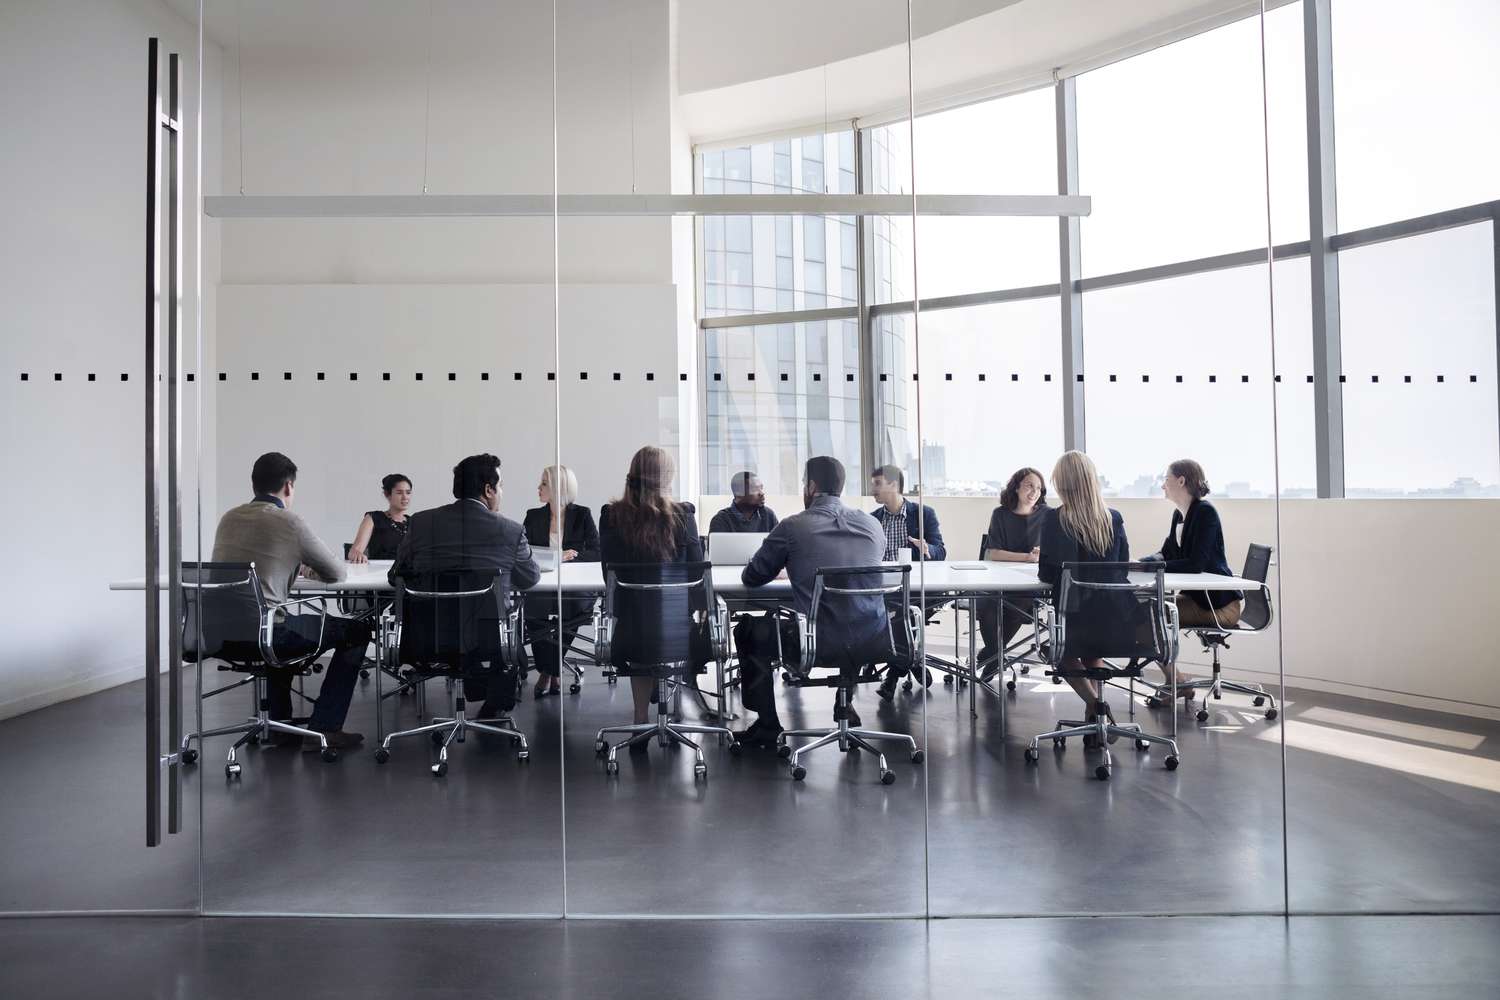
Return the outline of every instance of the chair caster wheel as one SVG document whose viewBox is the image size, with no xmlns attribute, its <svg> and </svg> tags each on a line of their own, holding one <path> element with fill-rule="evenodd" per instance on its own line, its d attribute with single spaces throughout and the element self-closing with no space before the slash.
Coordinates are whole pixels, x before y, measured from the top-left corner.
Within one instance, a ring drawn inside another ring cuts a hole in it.
<svg viewBox="0 0 1500 1000">
<path fill-rule="evenodd" d="M 951 674 L 944 674 L 942 682 L 945 686 L 951 686 L 953 683 L 953 678 Z"/>
<path fill-rule="evenodd" d="M 1031 669 L 1029 665 L 1024 665 L 1020 667 L 1020 674 L 1026 675 L 1030 673 Z"/>
<path fill-rule="evenodd" d="M 910 755 L 910 759 L 913 764 L 921 764 L 925 758 L 925 752 L 920 749 L 913 751 Z"/>
<path fill-rule="evenodd" d="M 1149 751 L 1151 745 L 1149 741 L 1140 739 L 1135 740 L 1135 748 L 1139 751 Z"/>
<path fill-rule="evenodd" d="M 181 752 L 180 758 L 182 763 L 186 765 L 190 765 L 195 764 L 198 758 L 199 754 L 197 750 L 189 748 Z"/>
<path fill-rule="evenodd" d="M 617 678 L 614 676 L 608 676 L 607 681 L 608 685 L 613 686 L 616 684 Z"/>
<path fill-rule="evenodd" d="M 1265 701 L 1264 697 L 1257 696 L 1252 699 L 1252 706 L 1259 707 L 1264 705 Z"/>
<path fill-rule="evenodd" d="M 569 688 L 570 694 L 576 694 L 580 693 L 581 689 L 581 685 L 575 682 L 571 684 Z"/>
<path fill-rule="evenodd" d="M 737 740 L 732 740 L 727 748 L 731 756 L 738 757 L 742 756 L 743 752 L 743 745 Z"/>
<path fill-rule="evenodd" d="M 1276 719 L 1278 715 L 1277 709 L 1272 708 L 1265 711 L 1265 717 L 1268 721 Z"/>
<path fill-rule="evenodd" d="M 806 776 L 806 768 L 800 765 L 795 765 L 790 769 L 791 777 L 797 781 L 803 781 Z"/>
<path fill-rule="evenodd" d="M 890 770 L 881 771 L 880 780 L 881 784 L 888 786 L 894 784 L 896 779 L 896 776 L 894 772 Z"/>
<path fill-rule="evenodd" d="M 1197 721 L 1202 722 L 1208 721 L 1209 717 L 1209 712 L 1205 709 L 1200 709 L 1196 714 Z"/>
<path fill-rule="evenodd" d="M 1012 692 L 1016 691 L 1017 687 L 1017 682 L 1013 679 L 1006 682 L 1006 687 L 1007 691 Z"/>
<path fill-rule="evenodd" d="M 605 771 L 607 775 L 617 775 L 619 770 L 619 766 L 617 761 L 607 761 L 605 765 Z"/>
<path fill-rule="evenodd" d="M 368 680 L 370 675 L 369 670 L 367 669 L 360 669 L 359 675 L 361 680 Z"/>
<path fill-rule="evenodd" d="M 777 758 L 788 759 L 791 755 L 792 751 L 789 744 L 782 743 L 777 746 L 776 751 Z"/>
<path fill-rule="evenodd" d="M 441 761 L 430 766 L 431 773 L 435 776 L 441 777 L 446 775 L 448 771 L 448 765 L 446 761 Z"/>
<path fill-rule="evenodd" d="M 1162 705 L 1161 700 L 1153 696 L 1145 699 L 1145 704 L 1148 709 L 1159 709 Z"/>
<path fill-rule="evenodd" d="M 1024 752 L 1024 758 L 1027 763 L 1032 764 L 1036 764 L 1039 760 L 1039 751 L 1033 747 L 1028 747 Z"/>
<path fill-rule="evenodd" d="M 1165 759 L 1164 763 L 1167 770 L 1174 771 L 1177 769 L 1180 762 L 1178 755 L 1168 755 Z"/>
<path fill-rule="evenodd" d="M 1213 696 L 1215 700 L 1222 700 L 1222 692 L 1214 692 Z"/>
<path fill-rule="evenodd" d="M 608 746 L 606 741 L 602 739 L 598 739 L 595 743 L 595 750 L 596 754 L 604 754 L 607 750 Z"/>
<path fill-rule="evenodd" d="M 1054 675 L 1052 678 L 1052 683 L 1055 685 L 1062 685 L 1062 678 Z"/>
<path fill-rule="evenodd" d="M 386 764 L 390 759 L 390 752 L 386 749 L 382 747 L 377 749 L 374 753 L 374 758 L 377 764 Z"/>
<path fill-rule="evenodd" d="M 701 779 L 706 780 L 707 774 L 707 769 L 706 764 L 700 763 L 694 765 L 694 772 L 695 780 Z"/>
<path fill-rule="evenodd" d="M 1095 767 L 1094 772 L 1095 776 L 1098 780 L 1105 781 L 1109 779 L 1111 770 L 1109 766 L 1101 764 Z"/>
<path fill-rule="evenodd" d="M 226 763 L 225 770 L 226 779 L 237 779 L 241 773 L 241 765 L 236 762 Z"/>
<path fill-rule="evenodd" d="M 328 746 L 321 751 L 321 758 L 326 763 L 336 763 L 339 759 L 339 750 Z"/>
<path fill-rule="evenodd" d="M 914 687 L 912 682 L 909 678 L 901 686 L 904 693 L 911 693 Z"/>
<path fill-rule="evenodd" d="M 529 749 L 518 749 L 516 754 L 518 763 L 528 763 L 530 758 L 530 753 Z"/>
<path fill-rule="evenodd" d="M 1054 750 L 1058 751 L 1062 751 L 1066 749 L 1066 738 L 1057 737 L 1052 739 Z"/>
<path fill-rule="evenodd" d="M 782 671 L 780 676 L 783 684 L 790 684 L 790 673 L 787 671 Z"/>
</svg>

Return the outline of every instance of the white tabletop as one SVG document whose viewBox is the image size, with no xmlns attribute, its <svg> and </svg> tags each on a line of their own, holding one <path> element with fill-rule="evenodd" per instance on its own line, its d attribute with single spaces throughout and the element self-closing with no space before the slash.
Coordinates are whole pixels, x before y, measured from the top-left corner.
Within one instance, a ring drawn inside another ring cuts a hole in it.
<svg viewBox="0 0 1500 1000">
<path fill-rule="evenodd" d="M 987 562 L 979 569 L 958 569 L 951 563 L 933 562 L 912 565 L 911 586 L 914 594 L 924 587 L 930 592 L 967 595 L 1048 590 L 1038 579 L 1036 564 Z M 334 584 L 300 577 L 293 585 L 293 591 L 309 593 L 390 592 L 394 589 L 387 579 L 390 560 L 376 560 L 361 564 L 348 564 L 346 579 Z M 715 592 L 726 598 L 777 597 L 790 594 L 790 583 L 782 578 L 758 588 L 746 587 L 741 581 L 742 566 L 714 566 L 712 573 Z M 1165 588 L 1173 592 L 1185 590 L 1258 590 L 1261 584 L 1245 579 L 1208 574 L 1165 574 Z M 602 594 L 604 587 L 602 563 L 565 563 L 560 570 L 561 592 L 577 594 Z M 533 591 L 544 591 L 559 587 L 559 570 L 545 570 Z M 111 582 L 110 590 L 145 590 L 144 577 Z M 1151 574 L 1134 573 L 1131 580 L 1142 584 L 1151 582 Z M 160 586 L 167 585 L 163 576 Z"/>
</svg>

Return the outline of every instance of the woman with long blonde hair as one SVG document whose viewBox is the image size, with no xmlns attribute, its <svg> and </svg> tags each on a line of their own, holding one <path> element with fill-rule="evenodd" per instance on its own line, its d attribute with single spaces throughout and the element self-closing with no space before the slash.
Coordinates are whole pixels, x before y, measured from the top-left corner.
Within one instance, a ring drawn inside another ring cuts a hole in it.
<svg viewBox="0 0 1500 1000">
<path fill-rule="evenodd" d="M 1063 563 L 1129 561 L 1129 547 L 1120 513 L 1105 505 L 1096 468 L 1088 455 L 1076 450 L 1064 453 L 1055 465 L 1051 477 L 1061 505 L 1049 511 L 1041 533 L 1039 557 L 1039 578 L 1055 588 L 1059 585 Z M 1107 634 L 1113 622 L 1091 620 L 1107 616 L 1112 609 L 1109 602 L 1095 602 L 1086 613 L 1070 613 L 1067 646 L 1062 652 L 1064 667 L 1099 666 L 1103 660 L 1068 655 L 1080 637 L 1085 639 L 1096 623 Z M 1065 678 L 1085 703 L 1090 720 L 1097 714 L 1110 715 L 1107 704 L 1103 703 L 1101 683 L 1082 676 L 1069 676 Z M 1109 577 L 1096 573 L 1088 579 L 1108 583 Z M 1121 570 L 1120 580 L 1127 578 Z"/>
<path fill-rule="evenodd" d="M 670 488 L 675 474 L 675 464 L 670 453 L 658 447 L 645 446 L 632 457 L 622 496 L 601 508 L 599 522 L 600 550 L 604 564 L 699 562 L 703 560 L 703 551 L 693 504 L 671 500 Z M 652 677 L 631 677 L 636 724 L 647 723 L 654 684 Z M 646 743 L 631 742 L 631 753 L 645 753 Z"/>
<path fill-rule="evenodd" d="M 590 508 L 576 503 L 578 485 L 576 475 L 567 466 L 557 465 L 543 469 L 536 491 L 540 505 L 527 511 L 523 523 L 525 534 L 533 549 L 551 549 L 559 552 L 559 561 L 599 562 L 599 537 Z M 560 675 L 567 652 L 577 635 L 577 627 L 568 627 L 587 617 L 593 603 L 591 599 L 571 598 L 560 601 L 535 598 L 527 603 L 528 619 L 527 630 L 539 679 L 532 692 L 537 699 L 560 693 Z"/>
</svg>

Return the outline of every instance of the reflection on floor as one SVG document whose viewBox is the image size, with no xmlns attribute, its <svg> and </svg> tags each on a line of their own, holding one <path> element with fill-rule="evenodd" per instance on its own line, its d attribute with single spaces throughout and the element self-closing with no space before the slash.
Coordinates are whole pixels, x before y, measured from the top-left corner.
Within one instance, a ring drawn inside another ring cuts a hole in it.
<svg viewBox="0 0 1500 1000">
<path fill-rule="evenodd" d="M 1500 970 L 1500 917 L 1368 917 L 1291 918 L 1055 919 L 996 921 L 486 921 L 182 918 L 0 920 L 0 994 L 13 997 L 137 996 L 148 997 L 447 998 L 496 995 L 514 1000 L 675 995 L 754 1000 L 770 997 L 1088 997 L 1145 993 L 1155 1000 L 1223 1000 L 1438 998 L 1466 1000 L 1491 994 Z"/>
<path fill-rule="evenodd" d="M 1279 721 L 1268 722 L 1239 695 L 1213 702 L 1207 723 L 1179 713 L 1183 767 L 1168 773 L 1159 758 L 1118 743 L 1113 780 L 1099 783 L 1076 743 L 1028 767 L 1020 754 L 1028 737 L 1078 709 L 1072 693 L 1040 676 L 1022 677 L 1002 736 L 998 697 L 981 691 L 977 718 L 969 716 L 967 688 L 939 683 L 887 705 L 864 688 L 857 703 L 867 725 L 914 732 L 929 747 L 925 768 L 892 754 L 895 785 L 879 785 L 873 759 L 826 750 L 811 756 L 806 782 L 791 782 L 783 762 L 764 754 L 735 758 L 711 740 L 707 782 L 694 782 L 691 753 L 654 747 L 644 757 L 621 755 L 621 774 L 607 778 L 592 746 L 597 727 L 629 718 L 629 686 L 606 685 L 593 669 L 581 695 L 524 700 L 515 717 L 533 744 L 530 763 L 519 764 L 507 744 L 479 735 L 454 748 L 447 777 L 430 775 L 430 745 L 409 740 L 381 767 L 366 749 L 328 766 L 315 755 L 265 747 L 242 752 L 243 777 L 225 782 L 222 740 L 211 741 L 187 782 L 190 822 L 203 790 L 204 907 L 211 912 L 466 914 L 560 914 L 592 915 L 914 915 L 1280 912 L 1283 900 L 1281 733 L 1288 735 L 1291 903 L 1306 912 L 1500 909 L 1500 866 L 1494 862 L 1493 833 L 1500 821 L 1500 723 L 1293 689 Z M 0 723 L 8 802 L 0 817 L 7 854 L 28 860 L 0 871 L 2 909 L 173 908 L 196 906 L 194 838 L 186 833 L 158 852 L 142 848 L 140 685 L 130 685 Z M 831 715 L 827 693 L 782 692 L 786 725 L 824 725 Z M 222 725 L 247 710 L 247 691 L 209 700 L 204 722 Z M 374 735 L 374 684 L 359 689 L 349 725 Z M 1170 715 L 1135 704 L 1135 718 L 1151 731 L 1170 728 Z M 387 704 L 387 724 L 417 721 L 410 698 Z M 432 684 L 430 708 L 443 704 L 442 684 Z M 1111 699 L 1122 717 L 1128 700 L 1122 691 Z"/>
</svg>

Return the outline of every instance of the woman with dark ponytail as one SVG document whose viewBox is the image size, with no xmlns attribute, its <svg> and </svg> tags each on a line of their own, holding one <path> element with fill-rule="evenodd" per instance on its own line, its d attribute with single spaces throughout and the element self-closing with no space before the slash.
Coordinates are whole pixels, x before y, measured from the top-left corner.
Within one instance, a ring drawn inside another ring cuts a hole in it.
<svg viewBox="0 0 1500 1000">
<path fill-rule="evenodd" d="M 1202 465 L 1192 459 L 1179 459 L 1168 466 L 1163 483 L 1163 494 L 1175 507 L 1168 535 L 1159 553 L 1145 558 L 1149 561 L 1163 561 L 1166 571 L 1176 573 L 1210 573 L 1225 576 L 1233 575 L 1227 562 L 1222 524 L 1216 508 L 1206 500 L 1210 490 Z M 1232 627 L 1238 622 L 1243 609 L 1243 593 L 1236 591 L 1183 591 L 1176 596 L 1180 625 L 1184 627 Z M 1179 685 L 1190 679 L 1179 670 L 1176 678 Z M 1192 698 L 1192 689 L 1178 689 L 1185 699 Z M 1167 683 L 1171 684 L 1172 678 L 1168 672 Z"/>
<path fill-rule="evenodd" d="M 408 528 L 407 511 L 411 503 L 412 483 L 404 474 L 395 473 L 383 477 L 381 487 L 389 505 L 385 511 L 375 510 L 366 512 L 357 530 L 355 539 L 348 551 L 348 562 L 363 563 L 371 559 L 394 559 L 400 542 Z"/>
</svg>

